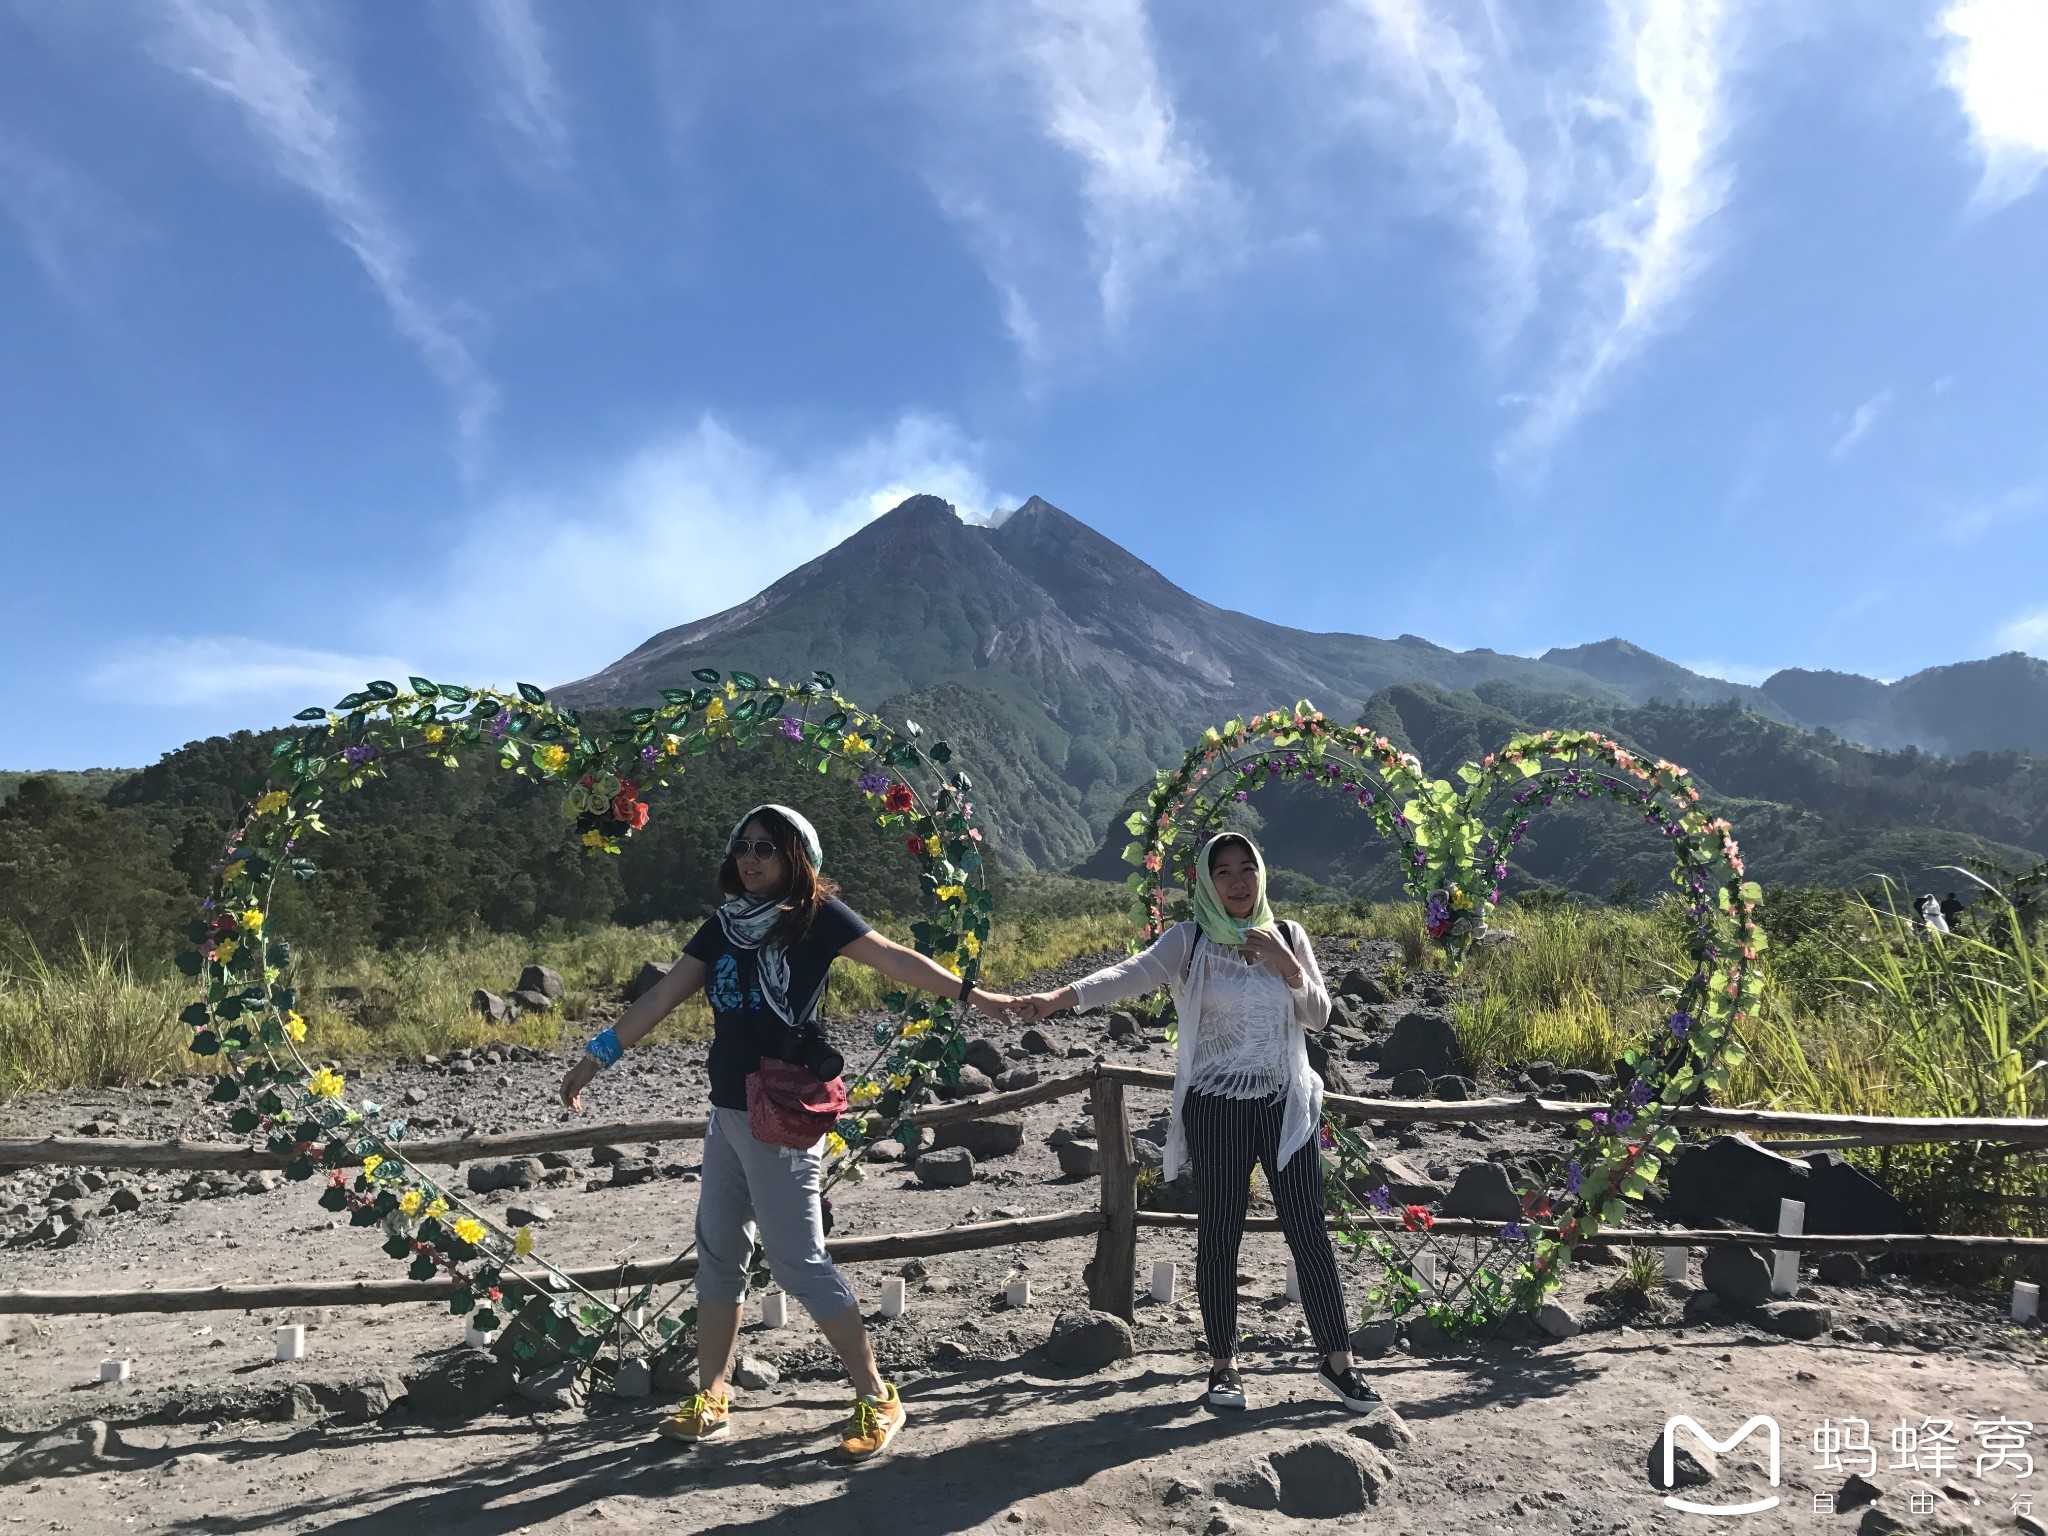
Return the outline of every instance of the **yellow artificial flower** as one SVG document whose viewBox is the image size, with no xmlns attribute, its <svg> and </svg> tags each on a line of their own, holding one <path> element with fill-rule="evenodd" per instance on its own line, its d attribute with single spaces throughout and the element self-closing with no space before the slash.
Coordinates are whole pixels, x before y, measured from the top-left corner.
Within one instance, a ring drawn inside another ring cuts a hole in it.
<svg viewBox="0 0 2048 1536">
<path fill-rule="evenodd" d="M 957 977 L 960 970 L 960 956 L 954 952 L 945 952 L 933 956 L 933 961 Z"/>
<path fill-rule="evenodd" d="M 485 1228 L 481 1222 L 471 1217 L 461 1217 L 452 1226 L 453 1234 L 459 1239 L 467 1243 L 474 1244 L 480 1241 L 485 1235 Z"/>
<path fill-rule="evenodd" d="M 522 1226 L 515 1230 L 513 1245 L 515 1255 L 521 1258 L 529 1256 L 533 1251 L 535 1243 L 532 1227 Z"/>
<path fill-rule="evenodd" d="M 276 813 L 289 805 L 290 799 L 288 792 L 280 790 L 274 790 L 261 795 L 254 804 L 258 815 L 267 815 Z"/>
<path fill-rule="evenodd" d="M 246 867 L 246 862 L 238 859 L 225 866 L 221 872 L 221 881 L 224 886 L 230 884 L 242 874 Z"/>
<path fill-rule="evenodd" d="M 680 739 L 672 736 L 665 739 L 663 751 L 668 756 L 677 756 L 680 751 Z"/>
<path fill-rule="evenodd" d="M 932 835 L 925 838 L 924 848 L 927 855 L 936 858 L 942 850 L 941 839 L 936 835 Z"/>
<path fill-rule="evenodd" d="M 384 1160 L 380 1155 L 372 1154 L 364 1157 L 362 1164 L 363 1175 L 367 1178 L 373 1176 L 377 1167 L 381 1165 Z"/>
<path fill-rule="evenodd" d="M 847 1142 L 837 1131 L 829 1133 L 826 1139 L 826 1151 L 828 1156 L 836 1157 L 845 1153 L 847 1149 Z"/>
<path fill-rule="evenodd" d="M 849 1093 L 850 1102 L 856 1107 L 864 1107 L 876 1101 L 880 1096 L 880 1090 L 873 1082 L 862 1082 L 854 1086 Z"/>
<path fill-rule="evenodd" d="M 312 1096 L 325 1098 L 339 1098 L 345 1090 L 345 1077 L 324 1066 L 315 1071 L 307 1081 L 306 1090 Z"/>
<path fill-rule="evenodd" d="M 221 942 L 215 947 L 214 958 L 218 964 L 226 965 L 233 960 L 238 948 L 236 941 L 229 939 Z"/>
<path fill-rule="evenodd" d="M 436 1195 L 432 1201 L 426 1206 L 422 1214 L 425 1219 L 437 1219 L 446 1213 L 449 1208 L 447 1200 L 442 1196 Z"/>
<path fill-rule="evenodd" d="M 1452 908 L 1461 910 L 1470 908 L 1472 904 L 1472 899 L 1468 893 L 1460 888 L 1452 891 L 1448 902 Z"/>
<path fill-rule="evenodd" d="M 296 1010 L 289 1012 L 283 1022 L 282 1027 L 287 1037 L 294 1042 L 303 1042 L 307 1033 L 307 1023 Z"/>
<path fill-rule="evenodd" d="M 418 1216 L 423 1202 L 423 1193 L 417 1189 L 406 1190 L 399 1198 L 398 1205 L 401 1212 L 408 1218 Z"/>
<path fill-rule="evenodd" d="M 446 728 L 439 723 L 429 725 L 424 728 L 423 735 L 426 742 L 431 745 L 441 743 L 446 737 Z"/>
<path fill-rule="evenodd" d="M 840 744 L 842 752 L 848 755 L 861 755 L 871 751 L 871 745 L 856 732 L 850 731 L 843 736 Z"/>
<path fill-rule="evenodd" d="M 713 698 L 706 707 L 705 718 L 707 723 L 723 719 L 727 713 L 722 698 Z"/>
<path fill-rule="evenodd" d="M 599 829 L 593 827 L 584 832 L 581 839 L 584 846 L 591 848 L 603 847 L 604 841 L 603 835 Z"/>
<path fill-rule="evenodd" d="M 939 900 L 949 903 L 959 900 L 965 896 L 965 890 L 963 886 L 956 884 L 951 884 L 937 887 L 934 893 Z"/>
<path fill-rule="evenodd" d="M 902 1091 L 909 1086 L 910 1078 L 908 1074 L 899 1073 L 890 1075 L 887 1081 L 890 1089 L 898 1091 Z"/>
<path fill-rule="evenodd" d="M 567 765 L 569 756 L 567 749 L 557 744 L 546 744 L 537 748 L 534 755 L 545 771 L 558 772 Z"/>
<path fill-rule="evenodd" d="M 920 1039 L 930 1031 L 932 1024 L 931 1019 L 918 1019 L 905 1024 L 900 1036 L 906 1040 L 913 1040 Z"/>
<path fill-rule="evenodd" d="M 253 934 L 261 932 L 265 921 L 265 915 L 260 909 L 250 908 L 241 913 L 239 919 L 241 930 Z"/>
<path fill-rule="evenodd" d="M 970 931 L 964 934 L 961 940 L 961 948 L 969 957 L 977 957 L 981 949 L 981 941 L 977 935 Z"/>
</svg>

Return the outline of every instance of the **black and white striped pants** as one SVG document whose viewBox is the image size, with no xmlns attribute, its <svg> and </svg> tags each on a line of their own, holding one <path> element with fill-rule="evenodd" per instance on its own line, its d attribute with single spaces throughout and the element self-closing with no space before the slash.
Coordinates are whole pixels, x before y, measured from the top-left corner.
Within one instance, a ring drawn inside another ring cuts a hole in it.
<svg viewBox="0 0 2048 1536">
<path fill-rule="evenodd" d="M 1326 1354 L 1350 1348 L 1346 1309 L 1336 1256 L 1325 1223 L 1322 1163 L 1316 1139 L 1297 1150 L 1284 1167 L 1276 1166 L 1285 1099 L 1240 1100 L 1189 1091 L 1182 1107 L 1198 1200 L 1197 1287 L 1207 1343 L 1212 1359 L 1234 1358 L 1238 1343 L 1237 1267 L 1249 1200 L 1250 1177 L 1255 1164 L 1261 1164 L 1295 1264 L 1306 1319 L 1318 1348 Z"/>
</svg>

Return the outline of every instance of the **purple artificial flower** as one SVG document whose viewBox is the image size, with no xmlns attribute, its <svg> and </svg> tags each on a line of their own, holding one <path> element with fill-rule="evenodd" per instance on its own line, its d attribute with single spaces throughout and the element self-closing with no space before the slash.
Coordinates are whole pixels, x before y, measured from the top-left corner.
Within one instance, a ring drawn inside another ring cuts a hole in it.
<svg viewBox="0 0 2048 1536">
<path fill-rule="evenodd" d="M 1301 760 L 1298 754 L 1289 752 L 1284 759 L 1285 766 L 1290 772 L 1300 767 Z"/>
<path fill-rule="evenodd" d="M 1647 825 L 1659 827 L 1662 823 L 1662 819 L 1654 808 L 1645 812 L 1645 821 Z"/>
<path fill-rule="evenodd" d="M 490 734 L 494 740 L 503 740 L 508 733 L 511 719 L 511 714 L 509 710 L 502 709 L 490 722 Z"/>
<path fill-rule="evenodd" d="M 1583 1175 L 1581 1167 L 1577 1160 L 1568 1161 L 1566 1185 L 1568 1194 L 1575 1196 L 1579 1194 L 1581 1188 Z"/>
<path fill-rule="evenodd" d="M 1426 867 L 1427 859 L 1426 852 L 1417 849 L 1411 857 L 1411 861 L 1416 868 Z"/>
<path fill-rule="evenodd" d="M 1248 801 L 1248 792 L 1243 789 L 1237 789 L 1232 796 L 1235 802 L 1242 803 Z"/>
<path fill-rule="evenodd" d="M 1492 872 L 1496 881 L 1504 879 L 1508 871 L 1506 862 L 1495 862 Z"/>
<path fill-rule="evenodd" d="M 1667 1027 L 1672 1035 L 1679 1040 L 1686 1039 L 1694 1023 L 1693 1018 L 1683 1010 L 1677 1010 L 1667 1019 Z"/>
<path fill-rule="evenodd" d="M 1589 1118 L 1593 1126 L 1603 1131 L 1608 1130 L 1610 1119 L 1608 1110 L 1597 1110 L 1592 1112 Z"/>
<path fill-rule="evenodd" d="M 1366 1198 L 1375 1210 L 1384 1212 L 1390 1209 L 1392 1201 L 1389 1187 L 1383 1184 L 1369 1192 Z"/>
<path fill-rule="evenodd" d="M 1633 1124 L 1635 1117 L 1632 1111 L 1625 1109 L 1620 1109 L 1613 1112 L 1611 1119 L 1612 1129 L 1617 1132 L 1624 1132 Z"/>
<path fill-rule="evenodd" d="M 783 716 L 778 727 L 778 732 L 783 739 L 792 741 L 801 740 L 803 735 L 803 723 L 797 716 Z"/>
<path fill-rule="evenodd" d="M 1283 772 L 1283 765 L 1280 761 L 1269 759 L 1266 766 L 1269 776 L 1278 775 Z"/>
<path fill-rule="evenodd" d="M 1526 1236 L 1526 1230 L 1519 1221 L 1512 1221 L 1503 1225 L 1500 1232 L 1500 1237 L 1504 1240 L 1512 1242 L 1522 1241 Z"/>
<path fill-rule="evenodd" d="M 1426 925 L 1433 931 L 1449 925 L 1450 919 L 1450 909 L 1447 899 L 1440 893 L 1430 895 L 1425 904 Z"/>
<path fill-rule="evenodd" d="M 344 747 L 340 756 L 351 766 L 360 766 L 374 759 L 378 754 L 377 747 L 367 744 Z"/>
<path fill-rule="evenodd" d="M 856 788 L 862 793 L 869 795 L 879 795 L 886 791 L 890 782 L 887 774 L 880 772 L 869 772 L 858 777 Z"/>
<path fill-rule="evenodd" d="M 1320 1130 L 1320 1145 L 1325 1150 L 1334 1150 L 1336 1143 L 1334 1133 L 1326 1123 Z"/>
<path fill-rule="evenodd" d="M 1653 1096 L 1653 1090 L 1647 1079 L 1638 1077 L 1631 1083 L 1628 1096 L 1631 1104 L 1638 1108 L 1645 1106 Z"/>
<path fill-rule="evenodd" d="M 1369 788 L 1362 790 L 1360 803 L 1369 807 L 1375 803 L 1376 796 L 1373 790 Z"/>
<path fill-rule="evenodd" d="M 659 756 L 658 749 L 651 743 L 642 748 L 639 755 L 644 763 L 653 764 Z"/>
</svg>

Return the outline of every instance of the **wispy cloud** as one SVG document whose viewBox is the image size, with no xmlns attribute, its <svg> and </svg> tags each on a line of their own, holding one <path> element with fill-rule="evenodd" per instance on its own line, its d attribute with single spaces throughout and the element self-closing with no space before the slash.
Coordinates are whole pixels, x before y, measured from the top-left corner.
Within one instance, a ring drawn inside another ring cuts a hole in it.
<svg viewBox="0 0 2048 1536">
<path fill-rule="evenodd" d="M 1953 0 L 1940 19 L 1945 38 L 1943 73 L 1967 115 L 1984 169 L 1975 200 L 1981 208 L 1994 209 L 2029 193 L 2048 166 L 2048 9 L 2035 0 Z"/>
<path fill-rule="evenodd" d="M 1891 405 L 1893 397 L 1891 390 L 1884 390 L 1866 400 L 1856 408 L 1847 426 L 1833 444 L 1830 453 L 1836 459 L 1842 459 L 1857 446 Z"/>
<path fill-rule="evenodd" d="M 1535 305 L 1540 278 L 1528 162 L 1507 128 L 1490 82 L 1497 69 L 1476 42 L 1469 44 L 1456 25 L 1418 0 L 1337 0 L 1317 18 L 1319 49 L 1329 64 L 1364 70 L 1371 85 L 1348 98 L 1346 109 L 1426 169 L 1415 181 L 1429 203 L 1454 208 L 1473 230 L 1488 264 L 1482 303 L 1489 341 L 1498 346 L 1513 338 Z"/>
<path fill-rule="evenodd" d="M 2024 651 L 2048 658 L 2048 606 L 2015 617 L 1997 630 L 1994 637 L 1995 643 L 2004 649 Z"/>
<path fill-rule="evenodd" d="M 949 103 L 969 125 L 953 124 L 931 181 L 943 209 L 968 231 L 1000 296 L 1008 329 L 1025 355 L 1040 358 L 1052 349 L 1053 325 L 1046 319 L 1075 257 L 1058 232 L 1063 221 L 1036 195 L 1046 190 L 1018 172 L 1016 143 L 1008 132 L 991 130 L 988 120 L 1022 118 L 1035 138 L 1059 152 L 1069 181 L 1059 192 L 1079 218 L 1096 315 L 1112 332 L 1124 322 L 1146 284 L 1196 275 L 1233 258 L 1239 209 L 1237 193 L 1183 128 L 1175 98 L 1160 66 L 1145 0 L 989 0 L 974 15 L 965 50 L 977 58 L 972 86 Z"/>
<path fill-rule="evenodd" d="M 68 302 L 89 309 L 109 275 L 115 256 L 136 238 L 140 226 L 109 193 L 83 173 L 0 128 L 0 208 L 14 221 L 28 250 L 52 287 Z"/>
<path fill-rule="evenodd" d="M 1600 80 L 1580 111 L 1589 139 L 1581 156 L 1599 207 L 1579 225 L 1590 260 L 1579 281 L 1587 302 L 1564 344 L 1557 369 L 1532 399 L 1526 418 L 1504 445 L 1503 462 L 1525 462 L 1546 453 L 1590 406 L 1613 374 L 1654 335 L 1706 258 L 1703 227 L 1725 202 L 1731 178 L 1718 153 L 1725 131 L 1723 72 L 1727 25 L 1723 0 L 1614 0 Z"/>
<path fill-rule="evenodd" d="M 279 12 L 253 4 L 174 0 L 160 55 L 169 65 L 235 104 L 278 175 L 316 200 L 338 239 L 352 252 L 375 287 L 395 325 L 454 399 L 460 436 L 466 450 L 474 448 L 496 403 L 495 390 L 460 337 L 415 275 L 412 247 L 398 222 L 372 190 L 364 171 L 355 113 L 339 69 L 285 30 Z"/>
<path fill-rule="evenodd" d="M 1777 671 L 1777 667 L 1718 659 L 1679 660 L 1678 665 L 1705 677 L 1753 687 L 1760 685 Z"/>
<path fill-rule="evenodd" d="M 121 704 L 184 707 L 231 703 L 253 705 L 252 714 L 287 712 L 331 699 L 377 676 L 402 676 L 405 663 L 388 655 L 348 653 L 288 646 L 256 637 L 216 636 L 142 638 L 126 642 L 103 658 L 87 676 L 88 685 L 98 696 Z"/>
<path fill-rule="evenodd" d="M 485 57 L 478 61 L 494 114 L 518 135 L 526 152 L 535 156 L 542 167 L 556 174 L 567 168 L 570 157 L 570 137 L 565 104 L 548 57 L 546 34 L 529 0 L 474 0 L 475 12 L 485 45 Z"/>
</svg>

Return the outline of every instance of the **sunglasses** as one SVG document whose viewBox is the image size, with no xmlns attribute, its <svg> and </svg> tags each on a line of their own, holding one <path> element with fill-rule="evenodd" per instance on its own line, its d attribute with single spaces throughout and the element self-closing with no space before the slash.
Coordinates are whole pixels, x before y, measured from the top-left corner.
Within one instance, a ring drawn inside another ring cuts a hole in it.
<svg viewBox="0 0 2048 1536">
<path fill-rule="evenodd" d="M 760 839 L 752 840 L 742 838 L 733 840 L 729 846 L 729 852 L 736 857 L 751 852 L 756 858 L 765 859 L 772 857 L 779 851 L 777 846 L 772 840 Z"/>
</svg>

